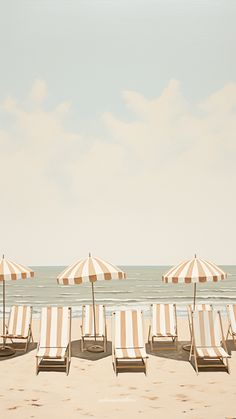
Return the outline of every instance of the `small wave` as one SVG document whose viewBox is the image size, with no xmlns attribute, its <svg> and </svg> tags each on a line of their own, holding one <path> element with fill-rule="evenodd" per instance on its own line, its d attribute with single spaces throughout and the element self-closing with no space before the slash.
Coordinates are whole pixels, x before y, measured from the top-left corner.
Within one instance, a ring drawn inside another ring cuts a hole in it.
<svg viewBox="0 0 236 419">
<path fill-rule="evenodd" d="M 103 291 L 99 291 L 95 290 L 95 294 L 126 294 L 133 293 L 133 291 L 132 290 L 122 291 L 115 290 Z"/>
</svg>

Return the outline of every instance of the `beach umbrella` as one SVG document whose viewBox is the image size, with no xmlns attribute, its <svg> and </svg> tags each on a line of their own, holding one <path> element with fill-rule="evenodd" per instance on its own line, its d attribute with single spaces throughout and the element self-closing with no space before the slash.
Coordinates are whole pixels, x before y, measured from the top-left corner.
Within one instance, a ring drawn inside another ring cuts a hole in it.
<svg viewBox="0 0 236 419">
<path fill-rule="evenodd" d="M 93 316 L 94 321 L 94 325 L 95 345 L 90 347 L 90 351 L 99 351 L 101 348 L 96 343 L 96 325 L 95 306 L 94 283 L 101 280 L 122 279 L 126 279 L 126 274 L 116 266 L 109 263 L 97 257 L 92 257 L 90 253 L 87 258 L 80 260 L 72 265 L 66 268 L 57 278 L 58 284 L 65 285 L 79 285 L 87 282 L 91 282 L 92 292 Z"/>
<path fill-rule="evenodd" d="M 223 270 L 213 263 L 196 257 L 196 254 L 193 259 L 185 261 L 171 268 L 167 273 L 162 276 L 162 281 L 165 283 L 171 283 L 176 284 L 180 283 L 189 284 L 193 282 L 194 286 L 193 306 L 195 310 L 196 298 L 196 287 L 197 283 L 216 282 L 226 279 L 227 275 Z"/>
<path fill-rule="evenodd" d="M 6 296 L 5 287 L 5 281 L 12 280 L 14 281 L 20 279 L 25 279 L 34 276 L 34 272 L 29 268 L 6 259 L 3 254 L 2 260 L 0 262 L 0 282 L 2 282 L 3 290 L 2 294 L 3 302 L 3 324 L 2 328 L 3 332 L 3 342 L 0 348 L 0 356 L 7 356 L 12 355 L 15 351 L 11 348 L 5 345 L 6 340 L 5 337 L 5 326 L 6 328 L 5 319 Z"/>
</svg>

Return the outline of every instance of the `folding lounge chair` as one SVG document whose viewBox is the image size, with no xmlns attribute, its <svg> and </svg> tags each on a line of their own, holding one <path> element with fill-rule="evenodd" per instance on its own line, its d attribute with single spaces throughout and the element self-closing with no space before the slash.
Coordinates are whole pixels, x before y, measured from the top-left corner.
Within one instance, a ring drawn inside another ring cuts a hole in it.
<svg viewBox="0 0 236 419">
<path fill-rule="evenodd" d="M 146 375 L 146 363 L 148 357 L 145 350 L 145 346 L 143 338 L 143 313 L 139 310 L 127 310 L 123 311 L 118 311 L 113 314 L 112 330 L 113 334 L 112 345 L 112 351 L 113 365 L 117 376 L 119 370 L 132 368 L 136 370 L 141 369 Z"/>
<path fill-rule="evenodd" d="M 6 326 L 6 335 L 2 336 L 4 340 L 10 339 L 13 345 L 15 343 L 14 340 L 21 340 L 25 341 L 25 345 L 24 350 L 26 352 L 28 348 L 29 342 L 33 341 L 33 337 L 31 328 L 32 316 L 32 306 L 18 306 L 14 305 L 16 306 L 12 306 L 9 317 L 8 323 Z M 15 346 L 14 350 L 22 350 L 16 347 Z"/>
<path fill-rule="evenodd" d="M 192 304 L 187 306 L 188 318 L 190 334 L 191 337 L 192 333 L 191 320 L 192 316 L 191 315 L 193 311 L 211 311 L 213 310 L 213 306 L 210 304 L 196 304 L 195 306 Z"/>
<path fill-rule="evenodd" d="M 148 340 L 150 344 L 151 352 L 154 348 L 155 339 L 164 342 L 164 341 L 170 343 L 169 338 L 174 345 L 168 346 L 165 345 L 165 349 L 176 349 L 177 345 L 178 336 L 177 329 L 177 323 L 176 304 L 151 304 L 151 324 L 149 328 L 149 335 Z"/>
<path fill-rule="evenodd" d="M 192 312 L 192 338 L 189 358 L 190 362 L 193 356 L 194 360 L 197 375 L 200 367 L 206 368 L 207 367 L 222 367 L 226 369 L 229 374 L 230 372 L 228 359 L 230 356 L 227 351 L 226 345 L 224 337 L 220 312 L 218 312 L 211 310 L 213 311 L 196 311 Z M 199 359 L 207 362 L 199 364 Z M 217 360 L 222 362 L 219 364 L 214 362 Z M 225 359 L 226 365 L 224 362 Z"/>
<path fill-rule="evenodd" d="M 71 307 L 43 307 L 41 314 L 41 322 L 40 337 L 37 349 L 36 360 L 36 373 L 37 375 L 40 369 L 57 368 L 65 368 L 67 376 L 69 372 L 69 366 L 71 358 Z"/>
<path fill-rule="evenodd" d="M 81 352 L 85 351 L 85 341 L 95 340 L 94 325 L 94 314 L 92 305 L 83 305 L 82 310 L 82 314 L 81 337 Z M 96 334 L 96 340 L 103 341 L 103 349 L 106 353 L 107 335 L 106 322 L 105 305 L 95 305 L 95 312 Z"/>
<path fill-rule="evenodd" d="M 236 339 L 235 341 L 236 335 L 236 304 L 229 304 L 231 305 L 227 305 L 227 311 L 229 323 L 229 327 L 226 339 L 228 338 L 228 335 L 231 335 L 233 339 L 234 345 L 236 348 Z"/>
</svg>

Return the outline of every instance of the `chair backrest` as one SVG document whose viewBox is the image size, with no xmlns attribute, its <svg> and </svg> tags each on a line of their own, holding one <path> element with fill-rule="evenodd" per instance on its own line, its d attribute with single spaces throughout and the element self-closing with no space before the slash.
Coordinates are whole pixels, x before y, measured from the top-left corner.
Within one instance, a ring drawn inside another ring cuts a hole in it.
<svg viewBox="0 0 236 419">
<path fill-rule="evenodd" d="M 227 309 L 229 321 L 233 332 L 236 333 L 236 304 L 229 304 L 231 305 L 227 305 Z"/>
<path fill-rule="evenodd" d="M 115 348 L 144 348 L 143 329 L 143 315 L 142 311 L 138 310 L 125 310 L 123 311 L 118 311 L 114 313 L 114 326 L 115 330 L 114 339 L 114 344 Z"/>
<path fill-rule="evenodd" d="M 195 308 L 193 304 L 192 304 L 187 307 L 189 307 L 191 311 L 197 310 L 202 311 L 200 310 L 207 311 L 211 311 L 213 308 L 211 304 L 195 304 Z"/>
<path fill-rule="evenodd" d="M 169 333 L 174 334 L 172 335 L 176 334 L 177 329 L 176 318 L 176 305 L 174 304 L 154 304 L 150 307 L 152 307 L 152 329 L 153 333 L 157 333 L 159 334 L 166 335 Z"/>
<path fill-rule="evenodd" d="M 16 306 L 12 306 L 9 317 L 8 326 L 8 334 L 14 336 L 21 336 L 25 338 L 28 336 L 29 329 L 30 323 L 31 325 L 32 313 L 32 307 L 30 306 L 18 306 L 14 305 Z"/>
<path fill-rule="evenodd" d="M 200 347 L 212 347 L 221 346 L 222 337 L 222 333 L 220 321 L 220 313 L 213 311 L 198 311 L 198 310 L 192 313 L 194 338 L 195 342 L 195 346 Z"/>
<path fill-rule="evenodd" d="M 71 310 L 69 307 L 43 307 L 41 314 L 40 342 L 40 347 L 47 348 L 66 348 L 68 345 L 70 337 L 70 332 Z"/>
<path fill-rule="evenodd" d="M 94 318 L 93 305 L 84 305 L 82 315 L 83 333 L 86 335 L 94 335 Z M 95 309 L 96 334 L 99 335 L 104 335 L 105 333 L 105 306 L 103 305 L 97 305 L 96 304 Z"/>
</svg>

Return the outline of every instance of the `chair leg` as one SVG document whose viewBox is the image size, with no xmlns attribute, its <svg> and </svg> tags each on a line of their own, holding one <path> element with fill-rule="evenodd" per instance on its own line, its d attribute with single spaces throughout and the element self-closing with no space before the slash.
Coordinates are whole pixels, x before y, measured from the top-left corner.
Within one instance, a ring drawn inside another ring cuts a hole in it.
<svg viewBox="0 0 236 419">
<path fill-rule="evenodd" d="M 236 344 L 235 335 L 232 331 L 232 333 L 233 342 L 235 347 L 236 349 Z"/>
<path fill-rule="evenodd" d="M 229 326 L 226 337 L 226 341 L 227 340 L 230 333 L 230 326 Z"/>
<path fill-rule="evenodd" d="M 228 357 L 227 359 L 226 357 L 226 362 L 227 370 L 228 374 L 230 374 L 230 370 Z"/>
<path fill-rule="evenodd" d="M 148 359 L 144 360 L 144 365 L 145 369 L 144 374 L 145 372 L 145 376 L 147 376 L 147 360 Z"/>
<path fill-rule="evenodd" d="M 194 352 L 195 367 L 197 375 L 199 375 L 199 373 L 197 361 L 196 353 Z"/>
<path fill-rule="evenodd" d="M 152 353 L 153 351 L 153 337 L 151 337 L 150 342 L 150 347 Z"/>
<path fill-rule="evenodd" d="M 117 363 L 117 361 L 115 357 L 114 364 L 115 372 L 116 376 L 118 376 Z"/>
<path fill-rule="evenodd" d="M 39 371 L 38 359 L 36 356 L 36 375 L 38 375 Z"/>
<path fill-rule="evenodd" d="M 66 374 L 68 377 L 69 371 L 69 358 L 67 354 L 66 359 Z"/>
</svg>

